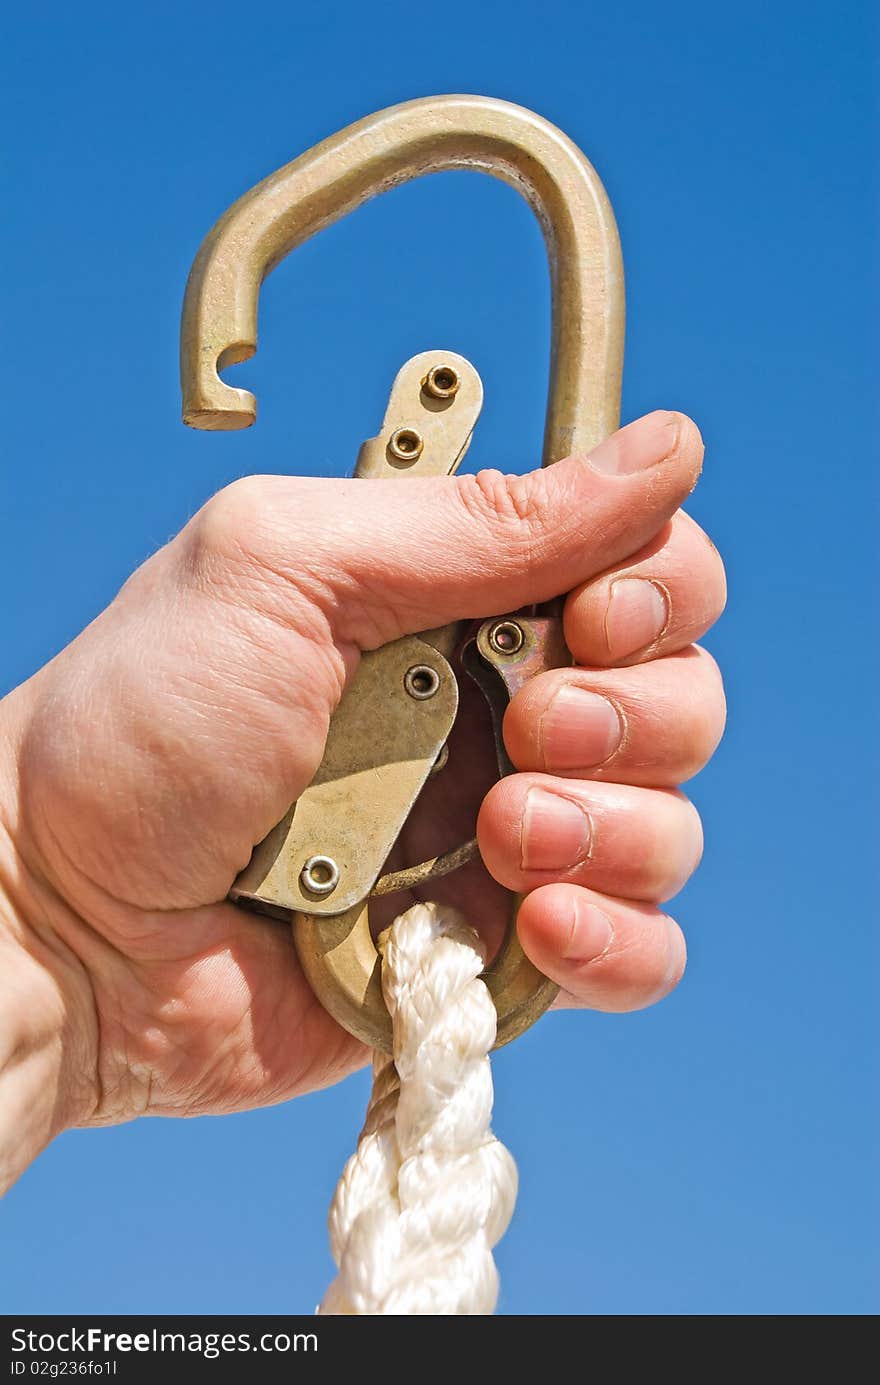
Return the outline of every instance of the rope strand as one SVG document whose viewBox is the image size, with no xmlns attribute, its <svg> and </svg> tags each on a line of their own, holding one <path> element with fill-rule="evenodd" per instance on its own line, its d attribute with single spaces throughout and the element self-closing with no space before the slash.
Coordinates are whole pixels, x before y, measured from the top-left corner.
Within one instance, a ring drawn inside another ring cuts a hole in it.
<svg viewBox="0 0 880 1385">
<path fill-rule="evenodd" d="M 374 1053 L 372 1091 L 360 1140 L 339 1181 L 329 1216 L 331 1250 L 339 1270 L 318 1311 L 324 1315 L 488 1315 L 495 1310 L 499 1278 L 491 1251 L 509 1224 L 517 1194 L 517 1174 L 513 1158 L 490 1130 L 493 1093 L 489 1056 L 496 1034 L 496 1009 L 480 976 L 485 959 L 479 938 L 454 909 L 420 903 L 399 917 L 384 937 L 382 985 L 393 1025 L 394 1057 Z"/>
</svg>

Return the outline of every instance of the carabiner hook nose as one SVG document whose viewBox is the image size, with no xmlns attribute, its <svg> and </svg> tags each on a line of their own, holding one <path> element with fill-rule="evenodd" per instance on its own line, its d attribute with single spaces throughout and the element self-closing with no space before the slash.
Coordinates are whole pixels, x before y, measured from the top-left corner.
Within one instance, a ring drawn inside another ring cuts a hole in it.
<svg viewBox="0 0 880 1385">
<path fill-rule="evenodd" d="M 225 213 L 200 248 L 187 283 L 181 327 L 181 374 L 184 422 L 197 428 L 220 430 L 247 427 L 257 416 L 254 395 L 222 382 L 219 372 L 256 351 L 258 293 L 264 277 L 296 246 L 376 194 L 426 173 L 462 167 L 486 172 L 514 186 L 533 207 L 544 232 L 551 272 L 552 312 L 551 359 L 543 464 L 589 451 L 618 427 L 623 347 L 623 271 L 614 216 L 601 182 L 582 152 L 553 125 L 521 107 L 482 96 L 446 96 L 412 101 L 379 112 L 330 137 L 256 186 Z M 375 1048 L 390 1050 L 391 1028 L 379 986 L 379 960 L 370 931 L 367 900 L 387 855 L 446 743 L 457 706 L 457 684 L 449 661 L 463 631 L 454 626 L 399 640 L 367 655 L 333 718 L 321 769 L 283 821 L 258 848 L 230 895 L 251 907 L 293 920 L 297 951 L 314 991 L 340 1023 Z M 442 474 L 454 471 L 467 448 L 483 397 L 479 377 L 470 363 L 450 352 L 430 352 L 410 360 L 397 377 L 381 434 L 363 446 L 356 473 L 362 477 Z M 487 621 L 475 641 L 472 673 L 490 697 L 499 680 L 511 695 L 521 679 L 567 660 L 557 616 L 514 616 Z M 512 922 L 503 948 L 484 974 L 498 1010 L 497 1045 L 505 1043 L 528 1027 L 549 1005 L 558 989 L 525 958 Z M 371 804 L 341 792 L 367 767 L 383 796 Z M 387 735 L 377 739 L 364 708 L 382 706 Z"/>
</svg>

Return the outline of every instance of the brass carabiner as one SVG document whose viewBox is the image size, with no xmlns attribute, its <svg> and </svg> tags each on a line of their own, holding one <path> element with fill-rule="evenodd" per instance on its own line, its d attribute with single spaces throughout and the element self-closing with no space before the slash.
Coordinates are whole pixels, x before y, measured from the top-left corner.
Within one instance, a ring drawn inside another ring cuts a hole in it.
<svg viewBox="0 0 880 1385">
<path fill-rule="evenodd" d="M 258 299 L 261 281 L 290 251 L 376 194 L 426 173 L 462 167 L 488 173 L 514 186 L 533 207 L 544 233 L 551 273 L 552 313 L 551 361 L 543 465 L 589 450 L 618 427 L 624 326 L 623 271 L 614 215 L 598 175 L 577 147 L 553 125 L 524 108 L 492 98 L 454 95 L 410 101 L 367 117 L 324 141 L 258 184 L 221 217 L 200 247 L 187 284 L 181 324 L 181 375 L 184 423 L 201 429 L 226 430 L 248 427 L 257 417 L 254 395 L 221 380 L 218 372 L 255 354 Z M 448 631 L 407 637 L 364 658 L 357 681 L 339 705 L 337 745 L 352 742 L 344 723 L 362 706 L 396 688 L 402 705 L 398 724 L 406 738 L 387 788 L 393 808 L 384 824 L 374 813 L 369 832 L 370 871 L 354 892 L 339 883 L 338 859 L 315 851 L 304 860 L 284 856 L 299 805 L 305 804 L 297 828 L 301 850 L 342 772 L 331 763 L 263 844 L 231 893 L 234 899 L 293 921 L 297 952 L 317 996 L 344 1026 L 374 1047 L 391 1050 L 391 1031 L 379 984 L 378 956 L 369 929 L 367 899 L 385 858 L 389 823 L 400 829 L 454 720 L 458 697 Z M 433 452 L 416 430 L 403 427 L 364 446 L 358 474 L 379 475 L 385 466 L 452 472 L 466 449 L 482 398 L 479 378 L 469 363 L 448 353 L 426 353 L 403 368 L 394 389 L 416 374 L 440 402 L 449 392 L 443 381 L 456 381 L 459 433 L 441 435 Z M 526 958 L 510 925 L 505 943 L 484 975 L 498 1010 L 498 1046 L 533 1024 L 557 992 Z M 545 631 L 540 617 L 515 621 L 517 649 L 497 645 L 498 622 L 487 622 L 470 642 L 475 655 L 511 665 L 507 688 L 540 670 Z M 372 746 L 370 785 L 383 767 L 378 747 Z M 329 740 L 325 763 L 337 754 Z"/>
</svg>

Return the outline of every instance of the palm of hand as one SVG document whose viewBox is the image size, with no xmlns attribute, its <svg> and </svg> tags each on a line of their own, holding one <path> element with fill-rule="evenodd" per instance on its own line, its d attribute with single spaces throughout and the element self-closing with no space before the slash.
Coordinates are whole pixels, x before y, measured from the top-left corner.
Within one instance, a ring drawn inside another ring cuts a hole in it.
<svg viewBox="0 0 880 1385">
<path fill-rule="evenodd" d="M 233 679 L 223 667 L 228 650 L 217 649 L 199 667 L 218 670 L 196 689 L 183 685 L 173 645 L 148 681 L 131 658 L 125 606 L 140 608 L 138 587 L 148 586 L 154 603 L 160 589 L 168 552 L 154 558 L 108 611 L 41 675 L 49 684 L 42 702 L 54 730 L 37 717 L 24 751 L 23 804 L 45 877 L 63 923 L 61 934 L 87 966 L 98 1019 L 100 1097 L 96 1120 L 107 1121 L 141 1113 L 222 1112 L 270 1103 L 337 1080 L 366 1060 L 368 1052 L 333 1021 L 313 995 L 299 967 L 288 927 L 234 906 L 224 896 L 249 853 L 254 810 L 269 790 L 277 818 L 308 781 L 319 758 L 339 683 L 320 672 L 351 665 L 351 652 L 277 631 L 278 682 Z M 431 781 L 396 847 L 392 864 L 413 863 L 471 836 L 481 796 L 497 773 L 487 711 L 475 690 L 464 689 L 447 769 Z M 477 862 L 431 888 L 431 896 L 455 903 L 497 937 L 508 897 Z M 89 717 L 77 698 L 76 664 L 98 656 L 128 713 L 110 735 L 99 708 Z M 374 916 L 380 928 L 414 898 L 399 894 L 382 901 Z M 156 729 L 171 699 L 176 714 L 174 742 L 158 740 Z M 207 708 L 212 728 L 230 726 L 230 733 L 197 734 Z M 246 629 L 245 648 L 261 638 L 259 628 Z M 205 613 L 202 631 L 225 629 Z M 296 754 L 291 758 L 289 719 L 295 720 Z M 287 660 L 296 676 L 281 678 Z M 294 758 L 294 774 L 278 772 Z"/>
</svg>

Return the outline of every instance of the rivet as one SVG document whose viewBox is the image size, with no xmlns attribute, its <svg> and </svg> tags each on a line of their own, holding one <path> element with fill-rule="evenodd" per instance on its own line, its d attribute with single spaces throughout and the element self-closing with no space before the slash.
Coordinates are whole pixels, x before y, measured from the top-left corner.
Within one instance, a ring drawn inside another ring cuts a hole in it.
<svg viewBox="0 0 880 1385">
<path fill-rule="evenodd" d="M 441 364 L 431 368 L 422 384 L 426 393 L 437 399 L 451 399 L 457 392 L 460 386 L 460 377 L 455 369 L 448 365 Z"/>
<path fill-rule="evenodd" d="M 414 665 L 407 670 L 404 677 L 404 686 L 408 694 L 413 698 L 420 701 L 432 698 L 440 688 L 440 677 L 434 668 L 428 665 Z"/>
<path fill-rule="evenodd" d="M 333 858 L 325 855 L 312 855 L 303 865 L 300 875 L 300 881 L 302 888 L 310 894 L 323 897 L 330 894 L 337 886 L 339 879 L 339 867 Z"/>
<path fill-rule="evenodd" d="M 420 434 L 414 428 L 404 427 L 396 430 L 392 435 L 387 445 L 389 453 L 399 462 L 405 464 L 413 464 L 420 456 L 424 447 L 424 442 Z"/>
<path fill-rule="evenodd" d="M 523 647 L 525 636 L 522 627 L 516 622 L 512 620 L 501 620 L 492 625 L 489 630 L 487 637 L 490 646 L 496 653 L 507 656 L 517 653 Z"/>
</svg>

